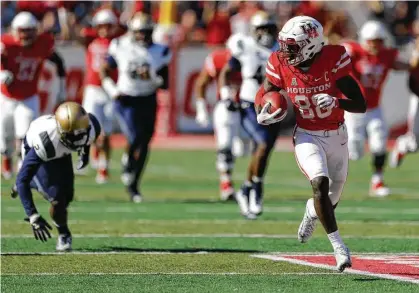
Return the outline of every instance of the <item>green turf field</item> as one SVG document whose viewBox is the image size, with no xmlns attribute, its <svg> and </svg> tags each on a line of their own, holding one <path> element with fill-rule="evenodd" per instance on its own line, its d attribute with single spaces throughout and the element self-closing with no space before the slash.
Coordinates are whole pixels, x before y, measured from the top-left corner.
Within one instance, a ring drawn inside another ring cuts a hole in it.
<svg viewBox="0 0 419 293">
<path fill-rule="evenodd" d="M 307 180 L 300 172 L 291 153 L 274 153 L 266 180 L 265 211 L 262 217 L 254 221 L 245 220 L 239 215 L 236 203 L 218 203 L 218 184 L 214 161 L 215 155 L 209 151 L 154 151 L 150 159 L 143 186 L 145 201 L 140 204 L 130 203 L 119 179 L 119 152 L 115 152 L 112 163 L 111 183 L 98 187 L 94 182 L 94 172 L 76 178 L 76 197 L 70 209 L 70 227 L 73 233 L 73 254 L 55 254 L 55 236 L 46 244 L 34 241 L 29 225 L 23 221 L 24 213 L 19 201 L 10 199 L 8 194 L 12 181 L 2 181 L 1 234 L 2 292 L 256 292 L 419 292 L 418 284 L 347 273 L 341 274 L 331 270 L 257 258 L 259 254 L 289 253 L 332 253 L 331 246 L 320 225 L 308 244 L 299 244 L 296 238 L 296 232 L 304 211 L 306 199 L 311 195 Z M 385 199 L 369 198 L 368 193 L 370 175 L 369 158 L 350 164 L 350 175 L 337 214 L 340 230 L 353 254 L 374 253 L 378 254 L 419 253 L 419 155 L 411 155 L 399 170 L 388 170 L 386 177 L 388 185 L 393 188 L 394 195 Z M 245 174 L 247 159 L 238 159 L 234 177 L 238 186 Z M 47 203 L 36 193 L 36 202 L 42 214 L 49 220 Z"/>
</svg>

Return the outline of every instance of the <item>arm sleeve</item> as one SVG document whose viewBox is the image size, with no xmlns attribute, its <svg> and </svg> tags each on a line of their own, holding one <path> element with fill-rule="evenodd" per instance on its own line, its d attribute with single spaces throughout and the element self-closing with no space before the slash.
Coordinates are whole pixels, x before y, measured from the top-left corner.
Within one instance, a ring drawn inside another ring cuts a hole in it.
<svg viewBox="0 0 419 293">
<path fill-rule="evenodd" d="M 51 55 L 50 55 L 48 59 L 56 65 L 57 71 L 58 76 L 63 77 L 65 77 L 65 69 L 64 62 L 61 56 L 55 51 L 53 51 Z"/>
<path fill-rule="evenodd" d="M 275 53 L 272 53 L 267 63 L 265 76 L 270 83 L 271 83 L 279 88 L 283 88 L 283 84 L 278 70 L 278 66 L 277 65 L 279 61 L 278 61 L 276 55 L 275 57 Z"/>
<path fill-rule="evenodd" d="M 38 169 L 43 162 L 43 161 L 37 154 L 33 147 L 26 155 L 23 161 L 22 166 L 17 176 L 16 183 L 17 191 L 27 216 L 31 216 L 33 214 L 38 212 L 33 201 L 33 197 L 30 186 L 30 182 L 35 175 Z"/>
<path fill-rule="evenodd" d="M 351 58 L 350 56 L 343 46 L 339 46 L 336 55 L 336 62 L 335 64 L 333 60 L 334 65 L 332 70 L 331 71 L 335 78 L 335 80 L 338 80 L 343 77 L 349 75 L 352 69 Z"/>
<path fill-rule="evenodd" d="M 159 87 L 162 89 L 163 89 L 167 90 L 169 87 L 169 69 L 168 65 L 166 65 L 162 67 L 157 71 L 157 75 L 161 76 L 163 79 L 163 84 Z"/>
</svg>

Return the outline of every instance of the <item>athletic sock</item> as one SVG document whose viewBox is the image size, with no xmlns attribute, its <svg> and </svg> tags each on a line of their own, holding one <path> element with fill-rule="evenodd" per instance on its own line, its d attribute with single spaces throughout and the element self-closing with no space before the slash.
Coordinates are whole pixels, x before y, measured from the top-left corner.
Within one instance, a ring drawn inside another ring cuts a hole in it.
<svg viewBox="0 0 419 293">
<path fill-rule="evenodd" d="M 345 245 L 340 235 L 338 230 L 336 231 L 331 233 L 327 235 L 332 245 L 334 250 L 339 247 L 345 246 Z"/>
</svg>

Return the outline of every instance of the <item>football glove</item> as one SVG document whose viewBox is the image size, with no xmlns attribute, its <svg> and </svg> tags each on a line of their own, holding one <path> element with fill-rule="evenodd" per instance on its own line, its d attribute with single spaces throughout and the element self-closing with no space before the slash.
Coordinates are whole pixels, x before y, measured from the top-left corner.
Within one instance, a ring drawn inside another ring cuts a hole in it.
<svg viewBox="0 0 419 293">
<path fill-rule="evenodd" d="M 318 107 L 323 110 L 328 109 L 330 109 L 338 107 L 339 103 L 338 99 L 335 97 L 331 96 L 327 94 L 316 94 L 318 95 L 314 95 L 313 98 L 316 102 Z"/>
<path fill-rule="evenodd" d="M 17 188 L 16 184 L 14 185 L 13 186 L 11 190 L 11 196 L 13 199 L 17 197 L 18 195 Z"/>
<path fill-rule="evenodd" d="M 40 240 L 42 242 L 46 242 L 48 238 L 51 238 L 51 233 L 47 230 L 52 230 L 52 228 L 44 218 L 38 214 L 34 214 L 29 217 L 24 219 L 25 221 L 29 222 L 32 227 L 33 233 L 36 240 Z"/>
<path fill-rule="evenodd" d="M 83 147 L 78 151 L 78 153 L 79 157 L 77 165 L 77 170 L 80 170 L 84 168 L 88 165 L 89 161 L 90 145 L 87 146 Z"/>
<path fill-rule="evenodd" d="M 282 108 L 277 109 L 274 113 L 270 113 L 268 112 L 271 106 L 271 104 L 270 103 L 266 103 L 263 107 L 259 114 L 257 116 L 257 120 L 259 124 L 266 125 L 273 124 L 282 121 L 285 117 L 287 115 L 283 115 L 279 116 L 283 111 Z"/>
<path fill-rule="evenodd" d="M 196 121 L 199 125 L 203 127 L 207 127 L 209 124 L 209 117 L 206 105 L 205 100 L 201 98 L 198 98 L 196 102 Z"/>
</svg>

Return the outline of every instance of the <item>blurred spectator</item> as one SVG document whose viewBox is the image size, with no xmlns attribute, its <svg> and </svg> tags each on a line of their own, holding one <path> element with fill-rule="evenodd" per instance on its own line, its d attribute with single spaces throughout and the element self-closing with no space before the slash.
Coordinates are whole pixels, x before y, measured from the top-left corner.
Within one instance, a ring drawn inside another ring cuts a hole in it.
<svg viewBox="0 0 419 293">
<path fill-rule="evenodd" d="M 325 1 L 301 1 L 299 5 L 295 9 L 295 15 L 303 15 L 310 16 L 318 20 L 323 26 L 324 31 L 324 35 L 327 37 L 330 44 L 337 44 L 343 38 L 351 38 L 355 37 L 355 30 L 351 31 L 349 28 L 349 19 L 344 11 L 333 11 L 328 8 Z"/>
<path fill-rule="evenodd" d="M 11 1 L 1 1 L 1 33 L 4 33 L 6 29 L 10 26 L 13 19 L 16 14 L 17 15 L 15 2 Z"/>
<path fill-rule="evenodd" d="M 238 7 L 234 7 L 235 3 L 231 4 L 232 8 L 237 10 L 237 13 L 232 16 L 230 20 L 231 30 L 232 34 L 238 33 L 247 34 L 250 32 L 250 19 L 253 15 L 255 13 L 260 10 L 260 6 L 258 2 L 254 1 L 239 1 L 236 5 Z"/>
<path fill-rule="evenodd" d="M 212 2 L 206 2 L 203 15 L 203 19 L 206 24 L 205 28 L 206 34 L 206 44 L 209 46 L 213 46 L 224 45 L 227 40 L 231 34 L 230 19 L 227 5 L 223 4 L 220 4 L 220 1 L 216 1 Z"/>
<path fill-rule="evenodd" d="M 416 17 L 417 10 L 419 2 L 415 1 L 371 1 L 373 2 L 368 2 L 370 10 L 371 17 L 378 19 L 386 23 L 392 35 L 395 37 L 396 45 L 399 46 L 406 44 L 411 38 L 411 32 L 413 23 Z"/>
</svg>

